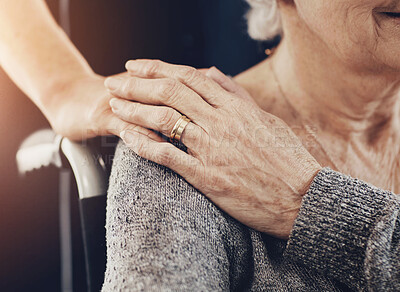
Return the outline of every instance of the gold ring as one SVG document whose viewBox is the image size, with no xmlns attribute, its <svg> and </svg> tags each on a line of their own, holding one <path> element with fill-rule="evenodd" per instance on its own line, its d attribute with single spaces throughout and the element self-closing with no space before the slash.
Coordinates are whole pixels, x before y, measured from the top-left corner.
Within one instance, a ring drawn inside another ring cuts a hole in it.
<svg viewBox="0 0 400 292">
<path fill-rule="evenodd" d="M 186 127 L 191 121 L 190 119 L 183 115 L 178 119 L 171 132 L 170 137 L 171 140 L 175 140 L 179 142 L 180 142 L 181 137 Z"/>
</svg>

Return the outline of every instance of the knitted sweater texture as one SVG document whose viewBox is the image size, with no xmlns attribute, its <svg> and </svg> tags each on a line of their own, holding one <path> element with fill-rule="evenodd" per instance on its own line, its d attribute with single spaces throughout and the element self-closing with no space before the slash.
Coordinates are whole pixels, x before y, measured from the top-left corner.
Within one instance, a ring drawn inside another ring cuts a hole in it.
<svg viewBox="0 0 400 292">
<path fill-rule="evenodd" d="M 225 213 L 177 174 L 166 168 L 138 156 L 121 142 L 116 151 L 109 187 L 107 211 L 107 267 L 103 291 L 351 291 L 400 291 L 400 202 L 398 197 L 390 192 L 381 190 L 361 181 L 326 168 L 318 173 L 304 199 L 289 241 L 280 240 L 246 227 Z"/>
</svg>

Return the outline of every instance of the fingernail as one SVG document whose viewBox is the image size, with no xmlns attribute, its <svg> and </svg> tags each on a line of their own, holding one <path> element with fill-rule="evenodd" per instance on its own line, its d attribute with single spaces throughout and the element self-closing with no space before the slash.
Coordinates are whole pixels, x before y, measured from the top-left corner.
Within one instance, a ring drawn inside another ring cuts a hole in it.
<svg viewBox="0 0 400 292">
<path fill-rule="evenodd" d="M 114 112 L 117 111 L 118 111 L 123 108 L 124 104 L 125 103 L 121 100 L 117 98 L 112 98 L 109 103 L 111 107 Z"/>
<path fill-rule="evenodd" d="M 113 90 L 115 90 L 119 88 L 122 84 L 122 80 L 118 78 L 110 77 L 105 80 L 105 85 L 108 89 Z"/>
<path fill-rule="evenodd" d="M 120 133 L 120 135 L 121 139 L 127 144 L 132 144 L 134 141 L 134 134 L 133 134 L 130 132 L 125 130 Z"/>
</svg>

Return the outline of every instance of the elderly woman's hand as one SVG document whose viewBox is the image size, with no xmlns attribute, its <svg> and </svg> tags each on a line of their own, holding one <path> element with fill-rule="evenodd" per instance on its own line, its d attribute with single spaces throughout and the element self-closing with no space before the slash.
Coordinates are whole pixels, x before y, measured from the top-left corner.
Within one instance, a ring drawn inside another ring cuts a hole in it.
<svg viewBox="0 0 400 292">
<path fill-rule="evenodd" d="M 127 145 L 140 156 L 170 168 L 179 174 L 230 215 L 245 224 L 255 229 L 280 238 L 288 238 L 301 204 L 302 198 L 312 180 L 321 167 L 316 161 L 303 147 L 299 139 L 283 121 L 259 108 L 246 91 L 213 67 L 205 75 L 192 67 L 172 65 L 160 61 L 138 60 L 128 62 L 127 66 L 130 76 L 107 79 L 105 84 L 115 97 L 110 103 L 115 114 L 121 119 L 139 126 L 134 129 L 123 131 L 120 135 Z M 181 141 L 187 148 L 187 154 L 152 131 L 152 129 L 168 137 L 181 115 L 187 116 L 191 121 L 182 134 Z"/>
</svg>

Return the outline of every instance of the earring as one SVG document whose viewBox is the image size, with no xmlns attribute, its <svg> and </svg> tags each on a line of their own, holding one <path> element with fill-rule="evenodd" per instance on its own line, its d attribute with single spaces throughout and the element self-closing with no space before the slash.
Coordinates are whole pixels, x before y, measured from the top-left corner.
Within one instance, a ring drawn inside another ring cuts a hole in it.
<svg viewBox="0 0 400 292">
<path fill-rule="evenodd" d="M 276 47 L 273 48 L 269 49 L 267 49 L 266 48 L 265 53 L 268 57 L 269 56 L 273 55 L 276 49 Z"/>
</svg>

